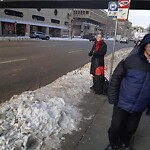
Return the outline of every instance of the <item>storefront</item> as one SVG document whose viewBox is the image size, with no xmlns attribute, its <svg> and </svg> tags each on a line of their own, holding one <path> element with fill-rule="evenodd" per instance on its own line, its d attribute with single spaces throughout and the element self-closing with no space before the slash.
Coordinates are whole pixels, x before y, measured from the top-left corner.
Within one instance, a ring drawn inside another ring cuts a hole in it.
<svg viewBox="0 0 150 150">
<path fill-rule="evenodd" d="M 5 36 L 14 36 L 15 34 L 15 23 L 2 22 L 2 35 Z"/>
<path fill-rule="evenodd" d="M 61 37 L 61 29 L 55 28 L 49 28 L 49 33 L 51 37 Z"/>
<path fill-rule="evenodd" d="M 46 27 L 33 25 L 30 25 L 30 32 L 35 32 L 36 31 L 46 33 Z"/>
<path fill-rule="evenodd" d="M 12 23 L 6 22 L 2 22 L 2 35 L 5 36 L 25 36 L 26 29 L 26 25 L 22 24 Z"/>
<path fill-rule="evenodd" d="M 16 32 L 17 36 L 25 36 L 26 30 L 26 25 L 22 24 L 16 24 Z"/>
</svg>

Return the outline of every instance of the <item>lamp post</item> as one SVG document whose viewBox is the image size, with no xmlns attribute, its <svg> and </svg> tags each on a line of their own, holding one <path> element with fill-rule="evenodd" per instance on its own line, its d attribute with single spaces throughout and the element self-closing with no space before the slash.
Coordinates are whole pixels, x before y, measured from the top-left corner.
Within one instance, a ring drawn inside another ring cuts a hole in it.
<svg viewBox="0 0 150 150">
<path fill-rule="evenodd" d="M 67 17 L 69 20 L 69 25 L 68 23 L 69 31 L 69 36 L 72 40 L 72 32 L 73 28 L 72 30 L 73 26 L 73 11 L 72 8 L 68 14 L 67 13 Z"/>
<path fill-rule="evenodd" d="M 17 36 L 17 22 L 15 20 L 15 36 Z"/>
<path fill-rule="evenodd" d="M 74 19 L 72 19 L 71 22 L 71 38 L 72 40 L 73 30 L 73 25 Z"/>
</svg>

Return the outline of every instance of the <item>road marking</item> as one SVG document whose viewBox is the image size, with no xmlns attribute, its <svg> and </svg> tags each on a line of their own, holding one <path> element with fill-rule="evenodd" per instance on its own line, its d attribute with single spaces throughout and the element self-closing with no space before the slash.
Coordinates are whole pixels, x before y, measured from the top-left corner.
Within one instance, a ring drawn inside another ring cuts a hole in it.
<svg viewBox="0 0 150 150">
<path fill-rule="evenodd" d="M 15 62 L 28 60 L 26 59 L 20 59 L 16 60 L 12 60 L 8 61 L 0 62 L 0 64 L 5 64 Z"/>
<path fill-rule="evenodd" d="M 55 46 L 42 46 L 40 47 L 47 48 L 53 48 Z"/>
<path fill-rule="evenodd" d="M 72 51 L 67 53 L 75 53 L 83 51 L 84 50 L 79 50 L 77 51 Z"/>
</svg>

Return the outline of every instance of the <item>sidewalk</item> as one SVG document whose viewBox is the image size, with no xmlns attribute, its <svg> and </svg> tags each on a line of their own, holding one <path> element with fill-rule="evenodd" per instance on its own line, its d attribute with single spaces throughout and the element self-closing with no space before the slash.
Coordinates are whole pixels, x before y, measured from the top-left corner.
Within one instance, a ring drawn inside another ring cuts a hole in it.
<svg viewBox="0 0 150 150">
<path fill-rule="evenodd" d="M 65 141 L 63 142 L 61 150 L 104 150 L 108 143 L 108 138 L 107 131 L 110 125 L 111 118 L 112 112 L 112 105 L 108 104 L 107 99 L 107 97 L 102 95 L 95 95 L 91 93 L 84 96 L 82 104 L 80 106 L 84 115 L 84 119 L 82 121 L 80 125 L 80 131 L 76 132 L 75 132 L 71 135 L 66 135 L 65 137 Z M 134 145 L 134 149 L 137 150 L 150 150 L 150 117 L 146 116 L 145 113 L 144 113 L 142 118 L 138 129 L 135 136 Z"/>
</svg>

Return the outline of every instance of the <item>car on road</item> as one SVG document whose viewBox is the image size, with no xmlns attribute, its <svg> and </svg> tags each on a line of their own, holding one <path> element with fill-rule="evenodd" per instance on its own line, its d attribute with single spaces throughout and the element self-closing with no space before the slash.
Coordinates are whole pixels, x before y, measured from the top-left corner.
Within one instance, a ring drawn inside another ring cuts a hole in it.
<svg viewBox="0 0 150 150">
<path fill-rule="evenodd" d="M 129 38 L 127 37 L 123 37 L 120 39 L 120 43 L 129 43 Z"/>
<path fill-rule="evenodd" d="M 89 38 L 90 43 L 91 41 L 95 41 L 96 40 L 96 36 L 94 35 L 90 35 Z"/>
<path fill-rule="evenodd" d="M 50 39 L 49 35 L 44 34 L 46 33 L 40 32 L 31 32 L 30 34 L 30 38 L 38 38 L 44 40 L 49 40 Z"/>
</svg>

